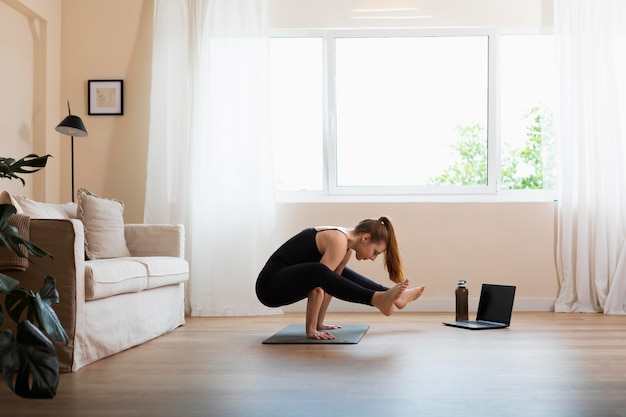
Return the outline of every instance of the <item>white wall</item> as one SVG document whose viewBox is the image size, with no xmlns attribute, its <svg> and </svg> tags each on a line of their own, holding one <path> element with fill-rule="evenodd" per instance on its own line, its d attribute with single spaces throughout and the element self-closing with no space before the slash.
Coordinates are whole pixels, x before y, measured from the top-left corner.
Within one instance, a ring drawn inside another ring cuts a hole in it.
<svg viewBox="0 0 626 417">
<path fill-rule="evenodd" d="M 491 26 L 502 27 L 539 27 L 552 24 L 553 0 L 340 0 L 270 0 L 271 7 L 270 16 L 270 26 L 274 29 L 309 28 L 351 28 L 396 27 L 477 27 Z"/>
</svg>

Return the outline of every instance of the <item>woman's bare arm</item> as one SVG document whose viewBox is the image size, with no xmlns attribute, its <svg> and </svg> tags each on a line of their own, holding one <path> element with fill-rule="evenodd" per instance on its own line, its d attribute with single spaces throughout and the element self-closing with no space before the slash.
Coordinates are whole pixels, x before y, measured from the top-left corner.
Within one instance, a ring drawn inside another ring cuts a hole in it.
<svg viewBox="0 0 626 417">
<path fill-rule="evenodd" d="M 316 235 L 316 242 L 318 249 L 322 255 L 320 262 L 333 271 L 337 272 L 338 268 L 344 269 L 343 268 L 347 262 L 346 255 L 347 257 L 348 243 L 347 238 L 345 234 L 338 230 L 326 230 Z"/>
</svg>

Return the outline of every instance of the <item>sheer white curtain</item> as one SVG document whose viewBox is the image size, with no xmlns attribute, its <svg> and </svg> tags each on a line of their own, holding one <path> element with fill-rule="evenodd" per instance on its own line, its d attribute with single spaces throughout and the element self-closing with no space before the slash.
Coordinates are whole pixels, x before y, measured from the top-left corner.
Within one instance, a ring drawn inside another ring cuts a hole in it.
<svg viewBox="0 0 626 417">
<path fill-rule="evenodd" d="M 187 295 L 188 313 L 196 316 L 265 314 L 278 312 L 261 306 L 254 293 L 255 278 L 275 246 L 275 223 L 268 107 L 269 74 L 267 0 L 155 0 L 150 132 L 145 217 L 146 223 L 183 223 L 186 231 L 186 256 L 191 266 Z"/>
<path fill-rule="evenodd" d="M 561 73 L 560 96 L 561 175 L 562 179 L 558 223 L 557 263 L 561 288 L 554 310 L 561 312 L 603 312 L 609 314 L 624 314 L 626 299 L 626 3 L 622 0 L 555 0 L 555 29 L 558 46 Z"/>
</svg>

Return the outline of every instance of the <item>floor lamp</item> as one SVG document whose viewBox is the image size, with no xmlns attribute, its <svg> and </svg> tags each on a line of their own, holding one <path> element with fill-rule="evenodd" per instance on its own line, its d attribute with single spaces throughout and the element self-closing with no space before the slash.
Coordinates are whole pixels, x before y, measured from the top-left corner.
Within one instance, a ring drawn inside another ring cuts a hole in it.
<svg viewBox="0 0 626 417">
<path fill-rule="evenodd" d="M 80 117 L 71 114 L 70 106 L 68 100 L 68 111 L 69 115 L 60 123 L 56 126 L 55 130 L 60 133 L 71 137 L 71 171 L 72 193 L 72 202 L 74 202 L 74 137 L 86 137 L 87 133 L 86 129 Z"/>
</svg>

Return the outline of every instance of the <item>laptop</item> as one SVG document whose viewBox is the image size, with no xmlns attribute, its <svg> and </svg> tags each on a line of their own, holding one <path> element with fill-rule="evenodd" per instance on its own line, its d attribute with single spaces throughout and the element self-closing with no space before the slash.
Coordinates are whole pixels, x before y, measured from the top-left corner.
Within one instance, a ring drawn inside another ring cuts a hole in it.
<svg viewBox="0 0 626 417">
<path fill-rule="evenodd" d="M 474 321 L 462 321 L 444 322 L 445 325 L 473 330 L 504 328 L 509 327 L 511 318 L 516 287 L 514 286 L 487 284 L 483 284 L 482 286 L 476 320 Z"/>
</svg>

